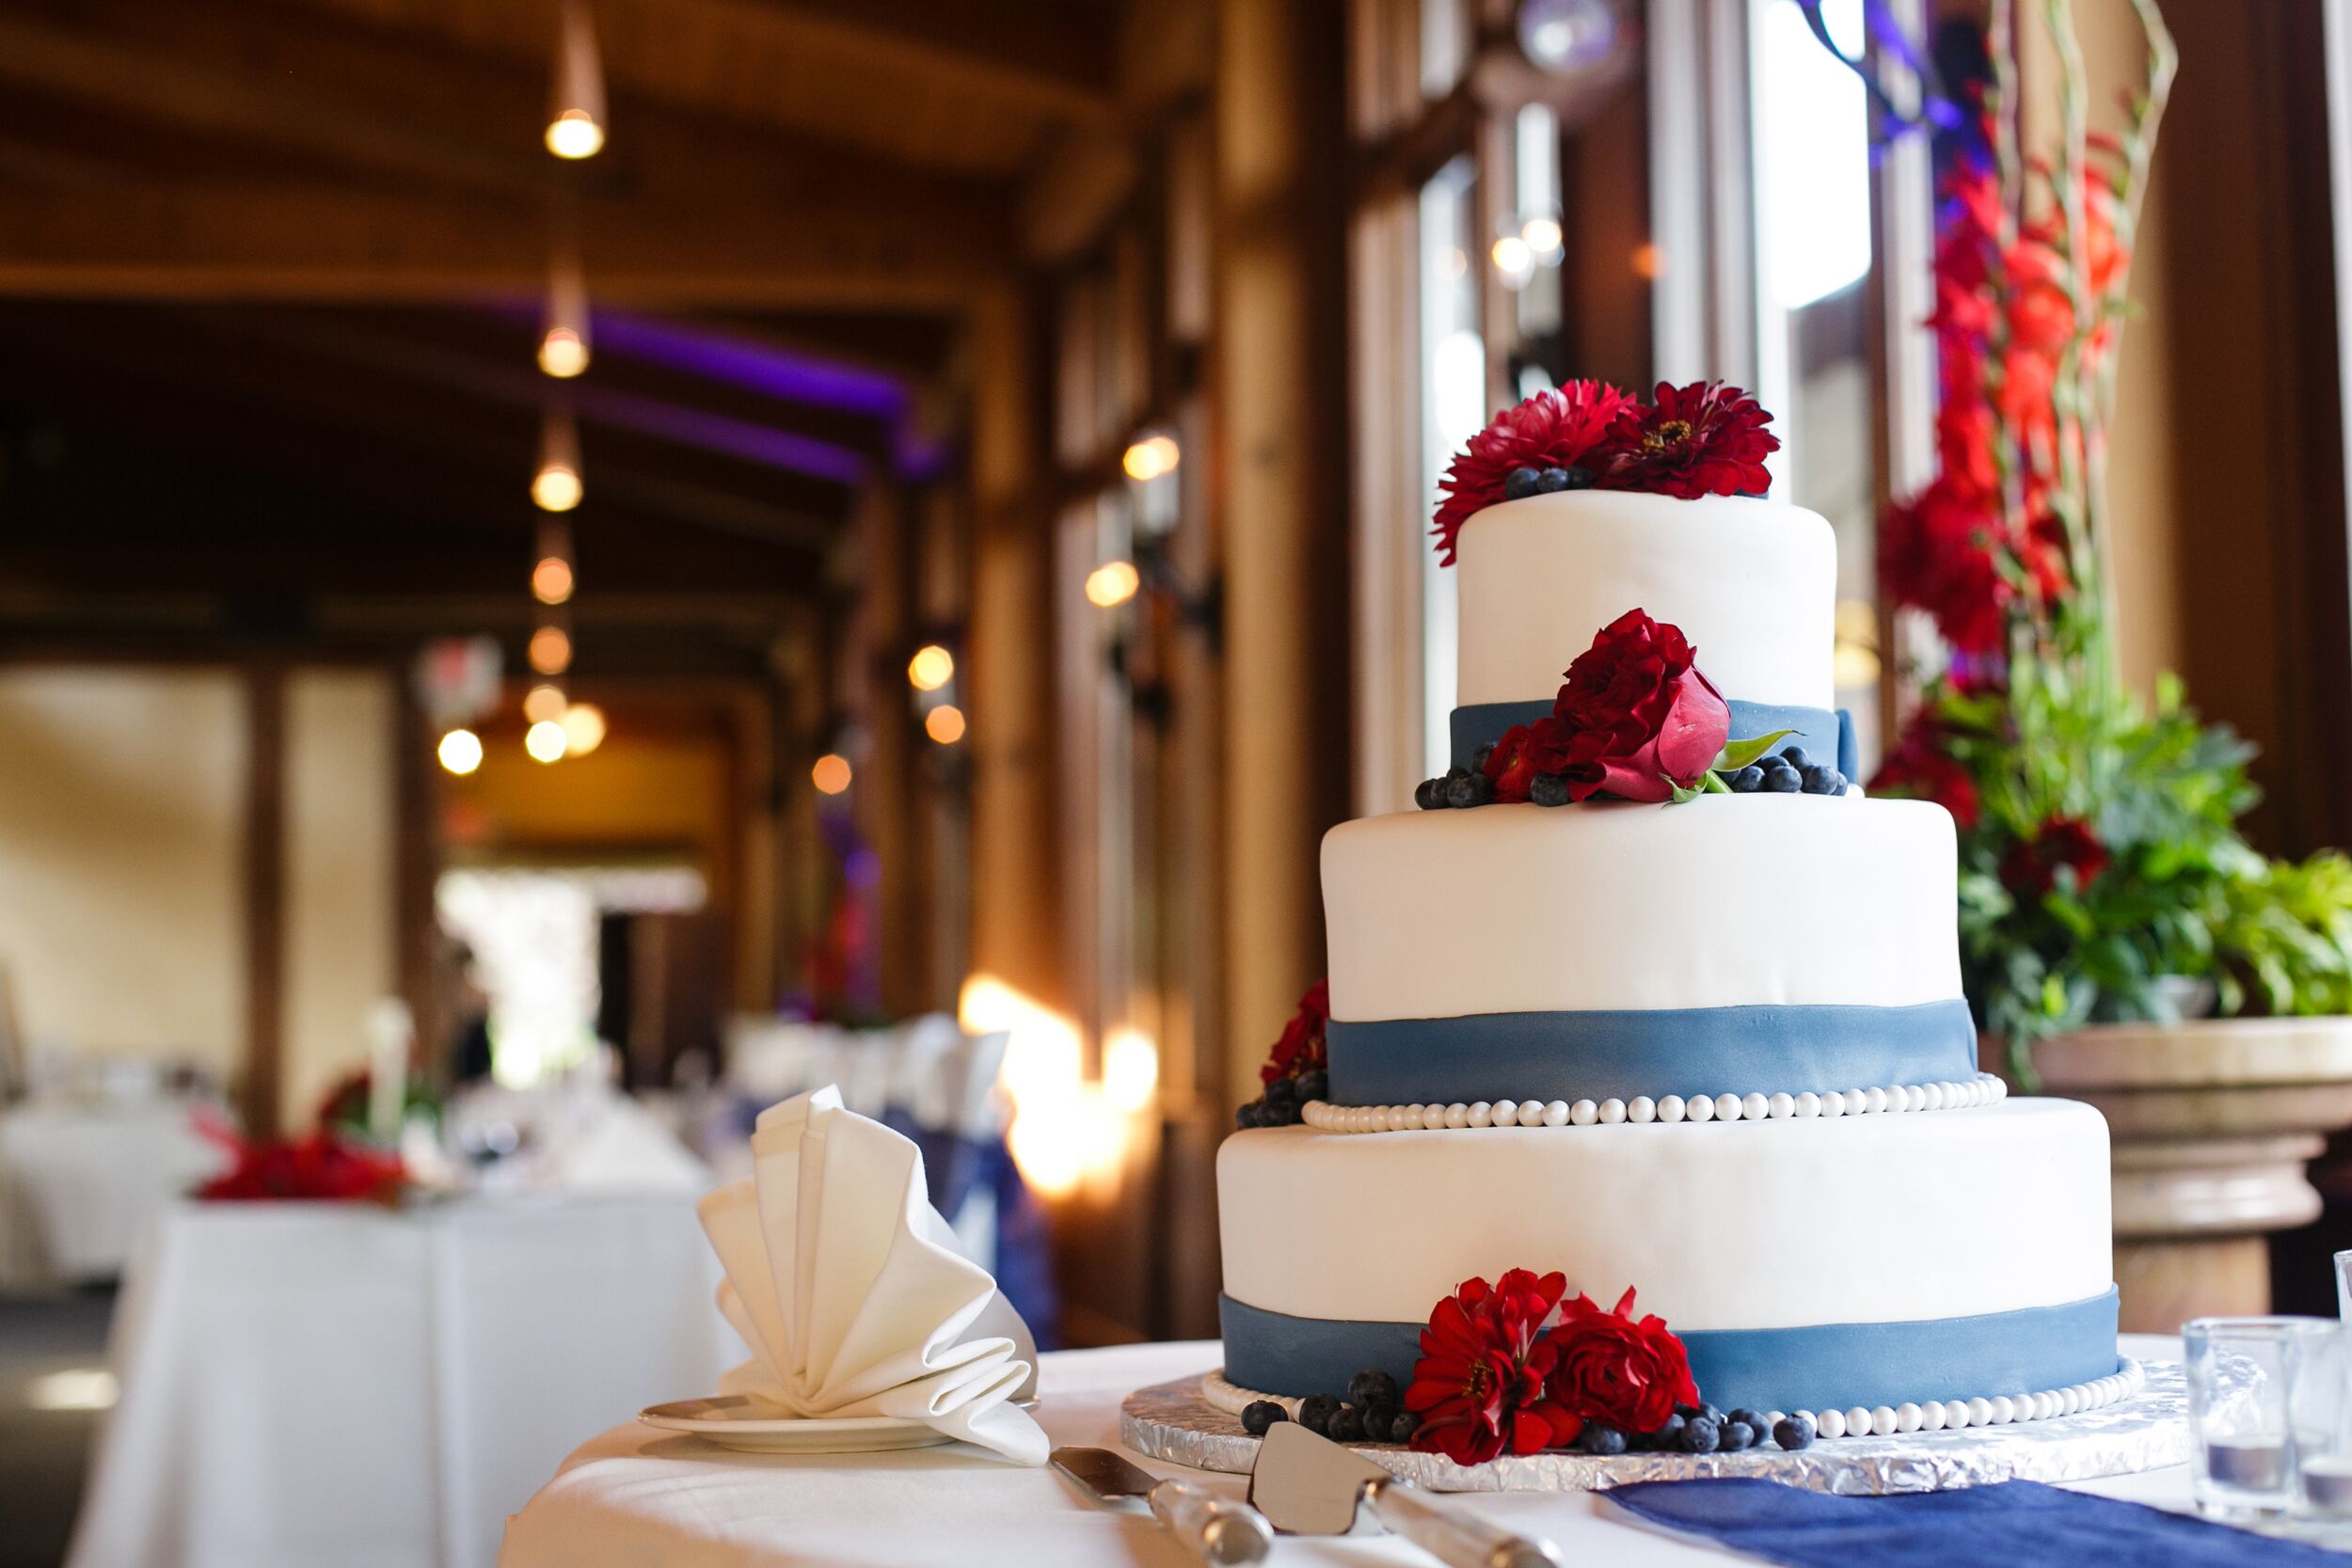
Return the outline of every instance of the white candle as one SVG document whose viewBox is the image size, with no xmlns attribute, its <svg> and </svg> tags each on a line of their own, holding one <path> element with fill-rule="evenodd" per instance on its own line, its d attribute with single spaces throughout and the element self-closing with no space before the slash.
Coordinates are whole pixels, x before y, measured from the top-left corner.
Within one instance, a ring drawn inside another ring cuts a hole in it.
<svg viewBox="0 0 2352 1568">
<path fill-rule="evenodd" d="M 2283 1487 L 2287 1479 L 2285 1446 L 2280 1441 L 2258 1439 L 2213 1440 L 2206 1445 L 2206 1463 L 2209 1475 L 2216 1483 L 2256 1492 L 2277 1491 Z"/>
<path fill-rule="evenodd" d="M 405 1100 L 405 1083 L 414 1024 L 406 1004 L 395 996 L 379 999 L 371 1008 L 367 1019 L 370 1040 L 370 1089 L 368 1102 L 368 1126 L 371 1137 L 389 1146 L 397 1143 Z"/>
</svg>

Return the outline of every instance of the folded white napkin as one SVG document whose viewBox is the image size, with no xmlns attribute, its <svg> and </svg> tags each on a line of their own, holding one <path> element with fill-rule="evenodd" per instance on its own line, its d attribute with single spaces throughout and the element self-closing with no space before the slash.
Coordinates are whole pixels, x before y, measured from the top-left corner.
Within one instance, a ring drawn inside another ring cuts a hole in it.
<svg viewBox="0 0 2352 1568">
<path fill-rule="evenodd" d="M 839 1091 L 830 1086 L 793 1097 L 761 1114 L 753 1137 L 754 1175 L 710 1192 L 698 1205 L 702 1223 L 725 1272 L 718 1305 L 755 1354 L 722 1380 L 722 1392 L 756 1396 L 797 1417 L 891 1416 L 917 1420 L 1025 1465 L 1043 1465 L 1049 1443 L 1037 1422 L 1010 1401 L 1034 1387 L 1034 1342 L 986 1271 L 956 1252 L 952 1231 L 928 1201 L 921 1153 L 909 1139 L 843 1107 Z"/>
</svg>

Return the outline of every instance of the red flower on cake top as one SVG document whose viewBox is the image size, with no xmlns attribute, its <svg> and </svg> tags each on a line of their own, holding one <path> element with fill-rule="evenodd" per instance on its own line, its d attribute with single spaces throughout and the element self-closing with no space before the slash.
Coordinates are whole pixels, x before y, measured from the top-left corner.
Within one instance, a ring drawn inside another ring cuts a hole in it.
<svg viewBox="0 0 2352 1568">
<path fill-rule="evenodd" d="M 1533 800 L 1540 779 L 1563 780 L 1567 800 L 1581 801 L 1602 790 L 1626 800 L 1659 802 L 1697 786 L 1716 762 L 1730 734 L 1728 704 L 1695 665 L 1695 652 L 1679 629 L 1634 609 L 1599 632 L 1589 649 L 1570 665 L 1550 715 L 1505 732 L 1487 757 L 1485 769 L 1498 802 Z"/>
<path fill-rule="evenodd" d="M 1649 405 L 1598 381 L 1576 381 L 1555 390 L 1543 391 L 1501 413 L 1454 458 L 1439 486 L 1445 493 L 1433 520 L 1441 564 L 1454 563 L 1460 529 L 1473 514 L 1492 504 L 1544 491 L 1594 487 L 1694 499 L 1706 495 L 1763 494 L 1770 481 L 1762 460 L 1780 444 L 1765 427 L 1772 418 L 1745 392 L 1722 383 L 1658 384 Z"/>
<path fill-rule="evenodd" d="M 1570 1441 L 1582 1424 L 1547 1393 L 1547 1380 L 1554 1370 L 1556 1349 L 1543 1329 L 1565 1291 L 1565 1275 L 1512 1269 L 1491 1287 L 1483 1277 L 1467 1281 L 1438 1304 L 1421 1336 L 1422 1354 L 1404 1396 L 1404 1407 L 1422 1418 L 1411 1440 L 1415 1449 L 1443 1454 L 1464 1466 L 1484 1463 L 1502 1453 L 1528 1454 Z"/>
</svg>

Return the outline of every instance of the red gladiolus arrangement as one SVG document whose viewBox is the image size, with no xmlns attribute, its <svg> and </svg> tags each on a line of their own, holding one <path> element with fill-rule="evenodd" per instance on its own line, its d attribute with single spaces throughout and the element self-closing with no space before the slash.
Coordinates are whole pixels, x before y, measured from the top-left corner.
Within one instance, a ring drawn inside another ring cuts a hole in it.
<svg viewBox="0 0 2352 1568">
<path fill-rule="evenodd" d="M 1515 469 L 1559 470 L 1572 476 L 1570 486 L 1658 493 L 1690 499 L 1708 495 L 1763 494 L 1770 482 L 1763 461 L 1780 443 L 1765 427 L 1772 419 L 1747 393 L 1721 383 L 1660 384 L 1647 405 L 1603 383 L 1586 380 L 1541 392 L 1501 413 L 1454 459 L 1439 485 L 1444 494 L 1433 521 L 1441 564 L 1454 563 L 1460 529 L 1471 515 L 1506 499 L 1505 484 Z"/>
<path fill-rule="evenodd" d="M 324 1128 L 297 1137 L 250 1141 L 221 1122 L 199 1117 L 198 1132 L 233 1154 L 231 1168 L 200 1186 L 194 1196 L 208 1200 L 235 1201 L 273 1200 L 392 1201 L 405 1179 L 405 1166 L 398 1157 L 340 1136 Z"/>
<path fill-rule="evenodd" d="M 1422 1354 L 1404 1396 L 1405 1408 L 1422 1418 L 1410 1442 L 1415 1449 L 1443 1454 L 1460 1465 L 1480 1465 L 1502 1453 L 1528 1454 L 1571 1441 L 1582 1427 L 1546 1389 L 1558 1352 L 1543 1331 L 1565 1292 L 1565 1275 L 1512 1269 L 1491 1287 L 1483 1277 L 1467 1281 L 1437 1305 L 1421 1338 Z"/>
</svg>

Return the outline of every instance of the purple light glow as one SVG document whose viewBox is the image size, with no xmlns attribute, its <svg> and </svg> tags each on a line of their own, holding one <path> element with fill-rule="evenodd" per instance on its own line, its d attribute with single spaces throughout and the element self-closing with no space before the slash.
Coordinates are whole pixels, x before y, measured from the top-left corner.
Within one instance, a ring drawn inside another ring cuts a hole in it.
<svg viewBox="0 0 2352 1568">
<path fill-rule="evenodd" d="M 867 478 L 866 459 L 851 450 L 800 434 L 680 406 L 633 393 L 585 386 L 576 394 L 578 410 L 584 418 L 727 454 L 756 464 L 793 470 L 853 486 Z"/>
<path fill-rule="evenodd" d="M 911 401 L 909 390 L 891 375 L 728 336 L 716 330 L 598 308 L 593 315 L 593 338 L 598 352 L 610 350 L 782 400 L 821 405 L 893 422 L 903 417 Z"/>
</svg>

